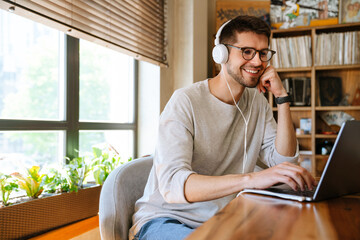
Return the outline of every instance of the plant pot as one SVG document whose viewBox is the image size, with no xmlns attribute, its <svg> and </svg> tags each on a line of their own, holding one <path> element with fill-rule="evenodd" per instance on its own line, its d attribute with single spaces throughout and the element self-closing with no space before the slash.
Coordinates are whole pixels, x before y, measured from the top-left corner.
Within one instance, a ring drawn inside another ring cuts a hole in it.
<svg viewBox="0 0 360 240">
<path fill-rule="evenodd" d="M 101 186 L 94 186 L 85 189 L 81 189 L 77 192 L 56 194 L 57 195 L 32 200 L 22 203 L 0 208 L 0 239 L 25 239 L 65 225 L 97 215 L 99 208 L 99 201 Z"/>
</svg>

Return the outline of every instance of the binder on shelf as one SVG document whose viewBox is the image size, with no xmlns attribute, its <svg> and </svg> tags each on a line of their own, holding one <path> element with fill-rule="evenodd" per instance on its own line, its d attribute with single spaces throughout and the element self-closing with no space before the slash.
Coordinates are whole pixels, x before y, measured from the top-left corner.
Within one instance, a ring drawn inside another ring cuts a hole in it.
<svg viewBox="0 0 360 240">
<path fill-rule="evenodd" d="M 320 100 L 321 106 L 338 106 L 340 102 L 342 99 L 342 82 L 341 78 L 337 77 L 329 76 L 320 76 L 318 80 L 319 82 L 319 86 Z"/>
<path fill-rule="evenodd" d="M 287 78 L 283 80 L 283 83 L 284 87 L 288 93 L 292 98 L 292 102 L 290 104 L 294 106 L 310 106 L 311 85 L 310 87 L 311 82 L 310 78 L 302 77 L 298 77 L 294 78 Z"/>
</svg>

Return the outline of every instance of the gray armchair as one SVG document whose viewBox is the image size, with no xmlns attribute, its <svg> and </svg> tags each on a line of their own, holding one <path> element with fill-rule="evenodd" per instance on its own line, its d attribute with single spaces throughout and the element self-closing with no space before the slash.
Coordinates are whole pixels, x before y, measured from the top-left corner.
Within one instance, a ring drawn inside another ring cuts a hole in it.
<svg viewBox="0 0 360 240">
<path fill-rule="evenodd" d="M 134 207 L 136 200 L 142 196 L 153 162 L 152 156 L 149 156 L 133 160 L 119 167 L 112 172 L 111 173 L 106 180 L 102 188 L 100 196 L 99 211 L 99 225 L 101 237 L 104 240 L 128 240 L 128 231 L 132 224 L 132 216 L 134 212 Z"/>
</svg>

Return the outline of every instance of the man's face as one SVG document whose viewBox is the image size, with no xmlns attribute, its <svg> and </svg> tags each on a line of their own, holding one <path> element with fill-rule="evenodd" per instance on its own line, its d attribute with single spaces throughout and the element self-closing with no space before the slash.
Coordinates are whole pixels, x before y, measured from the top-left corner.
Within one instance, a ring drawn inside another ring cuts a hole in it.
<svg viewBox="0 0 360 240">
<path fill-rule="evenodd" d="M 254 58 L 250 60 L 245 60 L 242 55 L 242 51 L 238 49 L 229 48 L 230 52 L 229 55 L 229 59 L 226 64 L 226 68 L 229 75 L 237 82 L 246 87 L 254 88 L 258 84 L 260 77 L 264 71 L 268 63 L 269 62 L 262 62 L 259 57 L 259 53 L 257 52 Z M 237 33 L 237 42 L 231 45 L 238 47 L 251 47 L 257 50 L 268 49 L 268 39 L 265 35 L 261 35 L 251 32 L 243 32 L 241 33 Z"/>
</svg>

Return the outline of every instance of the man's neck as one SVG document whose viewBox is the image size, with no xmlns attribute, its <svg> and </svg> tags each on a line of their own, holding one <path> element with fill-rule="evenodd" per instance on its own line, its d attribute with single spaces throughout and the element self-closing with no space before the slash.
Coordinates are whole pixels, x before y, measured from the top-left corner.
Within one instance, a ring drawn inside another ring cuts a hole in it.
<svg viewBox="0 0 360 240">
<path fill-rule="evenodd" d="M 244 92 L 245 87 L 240 84 L 236 82 L 231 78 L 229 77 L 228 76 L 226 80 L 224 74 L 219 73 L 215 78 L 209 79 L 209 89 L 211 93 L 212 94 L 217 98 L 222 101 L 229 104 L 234 105 L 234 102 L 229 89 L 226 83 L 227 80 L 229 82 L 228 83 L 234 97 L 236 103 L 238 102 L 241 97 L 243 92 Z"/>
</svg>

